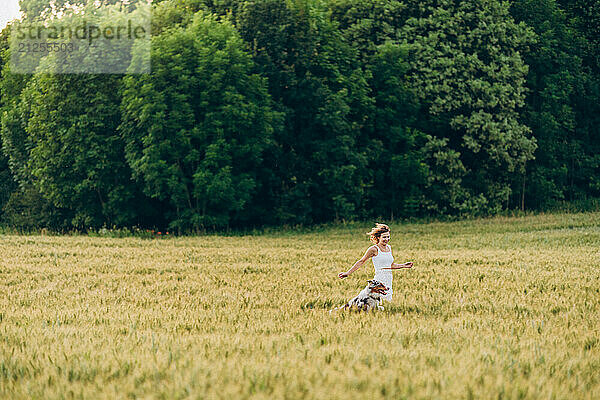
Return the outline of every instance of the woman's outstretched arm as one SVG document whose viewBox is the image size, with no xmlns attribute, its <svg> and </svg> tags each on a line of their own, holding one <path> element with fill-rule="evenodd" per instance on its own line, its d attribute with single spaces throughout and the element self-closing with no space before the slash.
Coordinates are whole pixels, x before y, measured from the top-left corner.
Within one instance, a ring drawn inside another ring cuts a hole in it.
<svg viewBox="0 0 600 400">
<path fill-rule="evenodd" d="M 348 276 L 363 265 L 366 261 L 369 258 L 375 255 L 376 251 L 373 246 L 366 251 L 362 258 L 357 261 L 351 268 L 351 269 L 346 272 L 342 272 L 338 274 L 339 279 L 340 278 L 344 278 Z"/>
</svg>

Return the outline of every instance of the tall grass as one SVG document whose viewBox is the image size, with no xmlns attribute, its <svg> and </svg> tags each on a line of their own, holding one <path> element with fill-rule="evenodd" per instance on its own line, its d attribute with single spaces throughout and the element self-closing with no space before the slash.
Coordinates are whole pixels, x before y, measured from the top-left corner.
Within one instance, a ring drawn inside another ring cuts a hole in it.
<svg viewBox="0 0 600 400">
<path fill-rule="evenodd" d="M 327 310 L 353 297 L 374 273 L 370 263 L 343 281 L 336 274 L 349 268 L 368 248 L 367 224 L 350 224 L 294 235 L 283 231 L 251 236 L 176 237 L 168 239 L 0 235 L 0 399 L 130 398 L 185 399 L 235 398 L 446 399 L 593 399 L 600 390 L 600 213 L 491 218 L 467 221 L 392 225 L 392 248 L 397 261 L 415 261 L 414 269 L 394 271 L 394 301 L 381 312 L 328 314 Z"/>
</svg>

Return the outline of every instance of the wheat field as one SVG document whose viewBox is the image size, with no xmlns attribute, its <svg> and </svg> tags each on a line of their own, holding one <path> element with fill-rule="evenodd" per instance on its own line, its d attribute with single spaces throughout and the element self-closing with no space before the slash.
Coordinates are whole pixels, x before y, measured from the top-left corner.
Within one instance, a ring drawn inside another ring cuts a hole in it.
<svg viewBox="0 0 600 400">
<path fill-rule="evenodd" d="M 371 313 L 341 312 L 330 316 L 328 310 L 356 295 L 374 274 L 371 261 L 345 280 L 337 279 L 337 273 L 349 269 L 370 244 L 366 234 L 371 224 L 349 224 L 298 233 L 291 230 L 244 236 L 173 237 L 166 239 L 119 238 L 79 236 L 0 235 L 0 398 L 5 399 L 548 399 L 595 399 L 600 393 L 600 213 L 507 217 L 443 223 L 391 224 L 391 243 L 396 262 L 415 261 L 414 269 L 394 271 L 394 299 L 384 310 Z"/>
</svg>

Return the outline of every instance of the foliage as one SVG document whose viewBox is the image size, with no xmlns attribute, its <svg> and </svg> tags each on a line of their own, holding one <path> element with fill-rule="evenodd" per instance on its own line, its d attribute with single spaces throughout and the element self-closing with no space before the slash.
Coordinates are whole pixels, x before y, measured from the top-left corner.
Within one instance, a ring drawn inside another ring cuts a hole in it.
<svg viewBox="0 0 600 400">
<path fill-rule="evenodd" d="M 231 24 L 199 12 L 187 27 L 174 27 L 153 38 L 152 55 L 153 74 L 126 77 L 122 104 L 123 116 L 120 132 L 126 144 L 126 157 L 136 179 L 143 184 L 145 195 L 170 203 L 168 211 L 171 229 L 183 230 L 225 226 L 240 213 L 255 194 L 260 178 L 256 174 L 264 149 L 271 144 L 272 125 L 277 117 L 271 110 L 265 80 L 252 72 L 252 60 L 244 50 L 244 45 Z"/>
<path fill-rule="evenodd" d="M 124 2 L 121 0 L 19 0 L 20 9 L 24 19 L 32 20 L 37 19 L 48 19 L 69 11 L 74 9 L 90 6 L 97 8 L 107 5 L 111 5 L 125 3 L 131 4 L 136 2 L 139 0 L 129 0 L 128 2 Z"/>
<path fill-rule="evenodd" d="M 569 21 L 569 25 L 586 38 L 583 57 L 586 65 L 591 68 L 596 76 L 600 71 L 600 30 L 597 28 L 600 27 L 600 0 L 558 0 L 557 3 L 564 12 Z"/>
<path fill-rule="evenodd" d="M 70 222 L 73 217 L 73 213 L 67 209 L 57 208 L 42 195 L 36 188 L 29 184 L 25 184 L 13 189 L 2 209 L 2 223 L 17 230 L 22 232 L 35 231 L 42 229 L 49 229 L 55 232 L 59 232 L 74 229 Z"/>
<path fill-rule="evenodd" d="M 530 68 L 527 80 L 529 90 L 523 117 L 524 122 L 531 127 L 539 145 L 535 155 L 536 161 L 529 165 L 525 181 L 525 193 L 520 194 L 528 206 L 536 208 L 547 207 L 558 201 L 579 199 L 600 194 L 600 182 L 597 177 L 600 170 L 598 127 L 599 99 L 598 80 L 585 65 L 586 53 L 589 43 L 585 36 L 571 25 L 566 14 L 554 0 L 536 1 L 523 0 L 514 2 L 511 7 L 511 12 L 517 20 L 525 22 L 535 30 L 537 37 L 536 43 L 525 55 L 525 59 Z M 522 179 L 518 179 L 515 185 L 521 193 Z"/>
<path fill-rule="evenodd" d="M 0 209 L 18 226 L 93 229 L 132 226 L 182 232 L 215 229 L 254 229 L 266 226 L 295 226 L 376 218 L 459 217 L 494 214 L 513 209 L 552 209 L 566 201 L 584 204 L 600 196 L 600 72 L 599 1 L 563 0 L 470 1 L 446 0 L 164 0 L 152 2 L 152 74 L 119 76 L 11 73 L 8 39 L 16 26 L 33 20 L 66 26 L 89 16 L 106 16 L 105 10 L 132 10 L 135 2 L 73 0 L 21 0 L 24 20 L 13 22 L 0 34 Z M 144 61 L 144 47 L 138 42 L 130 73 Z M 41 62 L 60 71 L 58 59 L 52 54 Z M 20 221 L 19 213 L 29 207 L 34 213 Z"/>
<path fill-rule="evenodd" d="M 519 51 L 532 43 L 532 36 L 525 24 L 516 24 L 510 17 L 506 3 L 491 1 L 444 1 L 406 1 L 413 14 L 401 30 L 401 39 L 409 45 L 410 57 L 409 83 L 424 104 L 424 114 L 418 125 L 420 129 L 436 137 L 447 139 L 448 148 L 458 153 L 466 171 L 462 186 L 473 199 L 481 198 L 486 212 L 498 211 L 507 202 L 510 192 L 509 177 L 523 168 L 526 161 L 532 159 L 536 139 L 531 137 L 529 128 L 520 122 L 518 111 L 524 105 L 526 68 Z M 450 210 L 457 208 L 450 204 Z"/>
<path fill-rule="evenodd" d="M 359 64 L 356 51 L 346 42 L 322 5 L 316 1 L 282 2 L 275 0 L 261 0 L 245 3 L 236 20 L 242 37 L 251 45 L 259 72 L 268 78 L 270 92 L 285 117 L 284 128 L 275 132 L 275 140 L 278 145 L 269 157 L 271 167 L 276 173 L 277 187 L 273 187 L 273 206 L 277 213 L 278 221 L 292 223 L 311 223 L 335 219 L 351 218 L 358 213 L 364 191 L 367 156 L 361 146 L 361 129 L 372 106 L 365 75 Z"/>
<path fill-rule="evenodd" d="M 2 209 L 8 200 L 15 186 L 14 180 L 8 164 L 8 159 L 2 149 L 1 133 L 0 135 L 0 221 L 2 217 Z M 5 64 L 9 61 L 5 58 L 7 54 L 10 27 L 5 27 L 0 34 L 0 72 L 4 69 Z M 3 106 L 1 93 L 0 96 L 0 117 L 2 114 Z M 0 134 L 2 129 L 0 123 Z"/>
<path fill-rule="evenodd" d="M 413 128 L 418 110 L 418 104 L 415 93 L 408 89 L 405 78 L 409 65 L 407 60 L 408 54 L 407 48 L 390 42 L 378 46 L 374 54 L 366 60 L 366 67 L 370 77 L 370 85 L 375 101 L 375 106 L 364 129 L 371 139 L 369 146 L 369 169 L 372 173 L 371 189 L 365 193 L 368 197 L 366 208 L 374 211 L 371 215 L 366 214 L 362 217 L 408 217 L 427 212 L 426 199 L 427 176 L 431 171 L 426 163 L 426 151 L 427 135 Z"/>
<path fill-rule="evenodd" d="M 76 75 L 55 75 L 46 74 L 34 76 L 22 94 L 31 104 L 31 112 L 26 129 L 28 137 L 36 144 L 30 149 L 30 156 L 26 165 L 34 185 L 43 195 L 57 207 L 74 210 L 73 226 L 82 229 L 101 226 L 105 222 L 111 224 L 124 225 L 133 223 L 140 206 L 136 201 L 136 187 L 130 177 L 131 173 L 123 158 L 123 141 L 116 131 L 120 118 L 119 108 L 113 106 L 120 101 L 119 89 L 120 76 L 82 74 Z"/>
<path fill-rule="evenodd" d="M 363 61 L 377 52 L 377 47 L 387 42 L 393 42 L 399 39 L 399 32 L 409 16 L 410 11 L 405 2 L 397 0 L 374 0 L 366 2 L 359 0 L 333 0 L 328 3 L 332 11 L 332 18 L 337 21 L 341 30 L 349 43 L 358 48 Z"/>
</svg>

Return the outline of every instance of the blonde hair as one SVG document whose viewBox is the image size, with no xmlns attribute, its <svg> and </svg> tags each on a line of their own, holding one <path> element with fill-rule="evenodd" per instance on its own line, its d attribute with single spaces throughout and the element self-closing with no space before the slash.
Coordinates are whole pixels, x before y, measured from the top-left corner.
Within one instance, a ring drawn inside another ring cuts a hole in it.
<svg viewBox="0 0 600 400">
<path fill-rule="evenodd" d="M 376 223 L 375 227 L 369 232 L 366 234 L 370 236 L 370 240 L 375 244 L 377 244 L 381 235 L 386 232 L 390 232 L 390 230 L 389 226 L 380 223 Z"/>
</svg>

